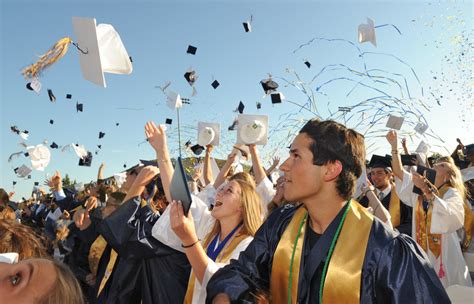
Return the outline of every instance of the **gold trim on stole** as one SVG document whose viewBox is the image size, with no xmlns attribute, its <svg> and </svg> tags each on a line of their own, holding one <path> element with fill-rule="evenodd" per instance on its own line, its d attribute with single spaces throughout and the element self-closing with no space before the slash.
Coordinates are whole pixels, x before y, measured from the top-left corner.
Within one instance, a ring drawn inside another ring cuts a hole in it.
<svg viewBox="0 0 474 304">
<path fill-rule="evenodd" d="M 240 242 L 250 236 L 246 234 L 240 234 L 240 235 L 233 237 L 231 241 L 225 247 L 221 252 L 216 259 L 215 263 L 224 263 L 228 261 L 233 252 L 240 243 Z M 186 293 L 185 298 L 183 303 L 188 304 L 192 303 L 194 288 L 196 278 L 192 269 L 191 272 Z M 204 248 L 205 251 L 208 248 Z"/>
<path fill-rule="evenodd" d="M 395 187 L 393 184 L 390 194 L 389 210 L 388 210 L 391 217 L 391 221 L 393 228 L 395 228 L 399 226 L 401 221 L 401 216 L 400 205 L 401 203 L 399 198 L 395 191 Z"/>
<path fill-rule="evenodd" d="M 358 203 L 352 200 L 333 253 L 329 265 L 323 289 L 323 303 L 359 303 L 360 297 L 361 276 L 369 235 L 373 220 L 373 216 Z M 302 206 L 295 214 L 282 236 L 275 252 L 272 267 L 270 286 L 271 299 L 273 303 L 297 303 L 297 298 L 299 273 L 304 239 L 304 231 L 307 225 L 305 216 L 308 212 Z M 291 299 L 288 294 L 288 287 L 291 257 L 294 245 L 296 245 L 294 258 L 292 276 Z M 294 244 L 303 218 L 304 222 L 296 244 Z M 313 286 L 314 289 L 320 286 Z"/>
</svg>

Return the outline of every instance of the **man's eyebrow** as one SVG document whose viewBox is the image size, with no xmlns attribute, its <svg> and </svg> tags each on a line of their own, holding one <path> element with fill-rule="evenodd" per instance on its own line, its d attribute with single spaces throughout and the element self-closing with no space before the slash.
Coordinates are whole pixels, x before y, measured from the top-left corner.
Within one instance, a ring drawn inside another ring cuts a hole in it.
<svg viewBox="0 0 474 304">
<path fill-rule="evenodd" d="M 290 151 L 288 152 L 293 153 L 297 153 L 298 151 L 298 149 L 296 148 L 290 148 Z"/>
</svg>

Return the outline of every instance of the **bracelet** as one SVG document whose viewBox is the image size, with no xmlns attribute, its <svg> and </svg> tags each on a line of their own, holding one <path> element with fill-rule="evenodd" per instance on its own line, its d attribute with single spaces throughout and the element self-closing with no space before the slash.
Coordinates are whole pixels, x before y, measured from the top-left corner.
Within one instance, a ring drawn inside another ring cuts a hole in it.
<svg viewBox="0 0 474 304">
<path fill-rule="evenodd" d="M 392 152 L 391 150 L 392 154 L 397 154 L 400 152 L 397 150 L 392 150 Z"/>
<path fill-rule="evenodd" d="M 190 248 L 197 244 L 197 243 L 201 241 L 199 238 L 198 240 L 193 243 L 189 245 L 185 245 L 181 244 L 181 247 L 184 248 Z"/>
<path fill-rule="evenodd" d="M 159 161 L 164 162 L 171 162 L 171 160 L 169 159 L 157 159 L 157 162 L 161 162 Z"/>
</svg>

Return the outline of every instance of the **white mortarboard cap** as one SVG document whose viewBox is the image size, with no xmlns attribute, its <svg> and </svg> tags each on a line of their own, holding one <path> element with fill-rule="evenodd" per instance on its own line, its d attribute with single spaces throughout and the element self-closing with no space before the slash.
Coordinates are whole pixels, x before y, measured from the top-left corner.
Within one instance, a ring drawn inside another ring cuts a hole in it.
<svg viewBox="0 0 474 304">
<path fill-rule="evenodd" d="M 114 174 L 113 176 L 115 180 L 118 187 L 120 188 L 124 182 L 125 182 L 127 177 L 127 173 L 126 172 L 122 172 L 120 173 Z"/>
<path fill-rule="evenodd" d="M 44 171 L 44 170 L 50 162 L 51 154 L 48 148 L 42 144 L 39 144 L 39 145 L 27 147 L 27 151 L 31 160 L 32 166 L 35 170 Z"/>
<path fill-rule="evenodd" d="M 234 150 L 237 154 L 238 158 L 242 159 L 246 161 L 251 159 L 251 156 L 250 151 L 248 146 L 244 144 L 237 144 L 233 146 Z"/>
<path fill-rule="evenodd" d="M 264 115 L 252 115 L 240 114 L 238 117 L 238 125 L 237 140 L 237 144 L 250 144 L 265 145 L 268 140 L 268 116 Z"/>
<path fill-rule="evenodd" d="M 388 120 L 386 126 L 387 127 L 391 129 L 400 130 L 402 126 L 404 121 L 404 117 L 399 117 L 394 115 L 390 115 Z"/>
<path fill-rule="evenodd" d="M 167 105 L 172 109 L 181 108 L 183 103 L 181 98 L 180 95 L 172 91 L 170 91 L 167 95 Z"/>
<path fill-rule="evenodd" d="M 15 172 L 18 177 L 23 178 L 27 177 L 32 171 L 29 167 L 23 164 L 22 166 L 16 169 L 15 168 Z"/>
<path fill-rule="evenodd" d="M 79 48 L 78 52 L 79 56 L 82 73 L 84 78 L 102 87 L 106 87 L 104 73 L 125 74 L 131 74 L 133 69 L 129 56 L 121 40 L 119 35 L 115 30 L 111 24 L 100 24 L 96 26 L 96 20 L 92 18 L 73 17 L 72 20 L 76 38 L 76 42 Z"/>
<path fill-rule="evenodd" d="M 28 140 L 29 134 L 24 132 L 19 132 L 19 136 L 24 140 Z"/>
<path fill-rule="evenodd" d="M 415 131 L 421 135 L 428 129 L 428 125 L 422 122 L 418 122 L 414 129 Z"/>
<path fill-rule="evenodd" d="M 216 123 L 198 122 L 198 136 L 197 143 L 202 146 L 210 145 L 214 145 L 215 146 L 219 145 L 220 137 L 220 124 Z"/>
<path fill-rule="evenodd" d="M 74 184 L 74 189 L 79 192 L 84 190 L 85 188 L 84 184 L 82 183 L 78 183 Z"/>
<path fill-rule="evenodd" d="M 82 145 L 71 144 L 72 147 L 77 156 L 82 159 L 83 158 L 87 157 L 88 153 L 87 149 Z"/>
<path fill-rule="evenodd" d="M 41 82 L 37 79 L 39 78 L 33 78 L 31 82 L 26 85 L 28 89 L 32 90 L 36 93 L 39 94 L 41 90 L 42 84 L 41 86 Z"/>
<path fill-rule="evenodd" d="M 369 41 L 375 46 L 377 46 L 376 43 L 375 29 L 374 22 L 371 18 L 367 18 L 367 24 L 360 24 L 358 27 L 358 39 L 359 43 L 363 43 Z"/>
<path fill-rule="evenodd" d="M 416 150 L 417 153 L 423 153 L 424 155 L 428 155 L 430 151 L 431 146 L 423 141 L 421 141 L 418 146 Z"/>
</svg>

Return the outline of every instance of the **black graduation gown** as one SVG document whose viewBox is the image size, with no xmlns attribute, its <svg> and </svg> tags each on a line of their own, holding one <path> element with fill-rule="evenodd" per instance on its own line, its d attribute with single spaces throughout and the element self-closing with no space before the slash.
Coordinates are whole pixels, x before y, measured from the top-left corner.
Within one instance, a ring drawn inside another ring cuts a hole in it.
<svg viewBox="0 0 474 304">
<path fill-rule="evenodd" d="M 389 230 L 375 217 L 371 228 L 364 261 L 361 278 L 360 303 L 451 303 L 434 270 L 430 265 L 427 257 L 413 239 L 403 234 Z M 246 300 L 252 301 L 252 293 L 256 295 L 257 291 L 268 291 L 274 253 L 285 229 L 291 220 L 297 208 L 288 205 L 274 211 L 258 231 L 254 238 L 245 251 L 241 253 L 238 260 L 232 260 L 230 264 L 219 270 L 211 279 L 207 286 L 207 303 L 211 303 L 213 298 L 220 293 L 227 293 L 232 301 L 236 303 Z M 308 283 L 304 280 L 303 272 L 304 262 L 302 262 L 300 271 L 298 299 L 298 303 L 305 303 L 309 299 L 302 297 L 302 290 L 309 289 Z M 322 262 L 315 273 L 321 275 Z M 312 289 L 320 286 L 311 286 Z"/>
<path fill-rule="evenodd" d="M 412 232 L 412 208 L 400 200 L 400 225 L 394 228 L 398 230 L 401 233 L 411 236 Z M 390 201 L 392 192 L 390 190 L 389 194 L 384 197 L 381 202 L 384 207 L 389 210 Z M 368 199 L 364 196 L 359 203 L 363 206 L 367 208 L 368 204 Z"/>
<path fill-rule="evenodd" d="M 113 213 L 99 224 L 98 230 L 108 243 L 119 255 L 111 277 L 98 300 L 110 303 L 183 303 L 191 268 L 185 254 L 168 247 L 152 237 L 151 230 L 158 217 L 153 214 L 148 206 L 140 207 L 140 198 L 136 197 L 124 203 Z"/>
</svg>

